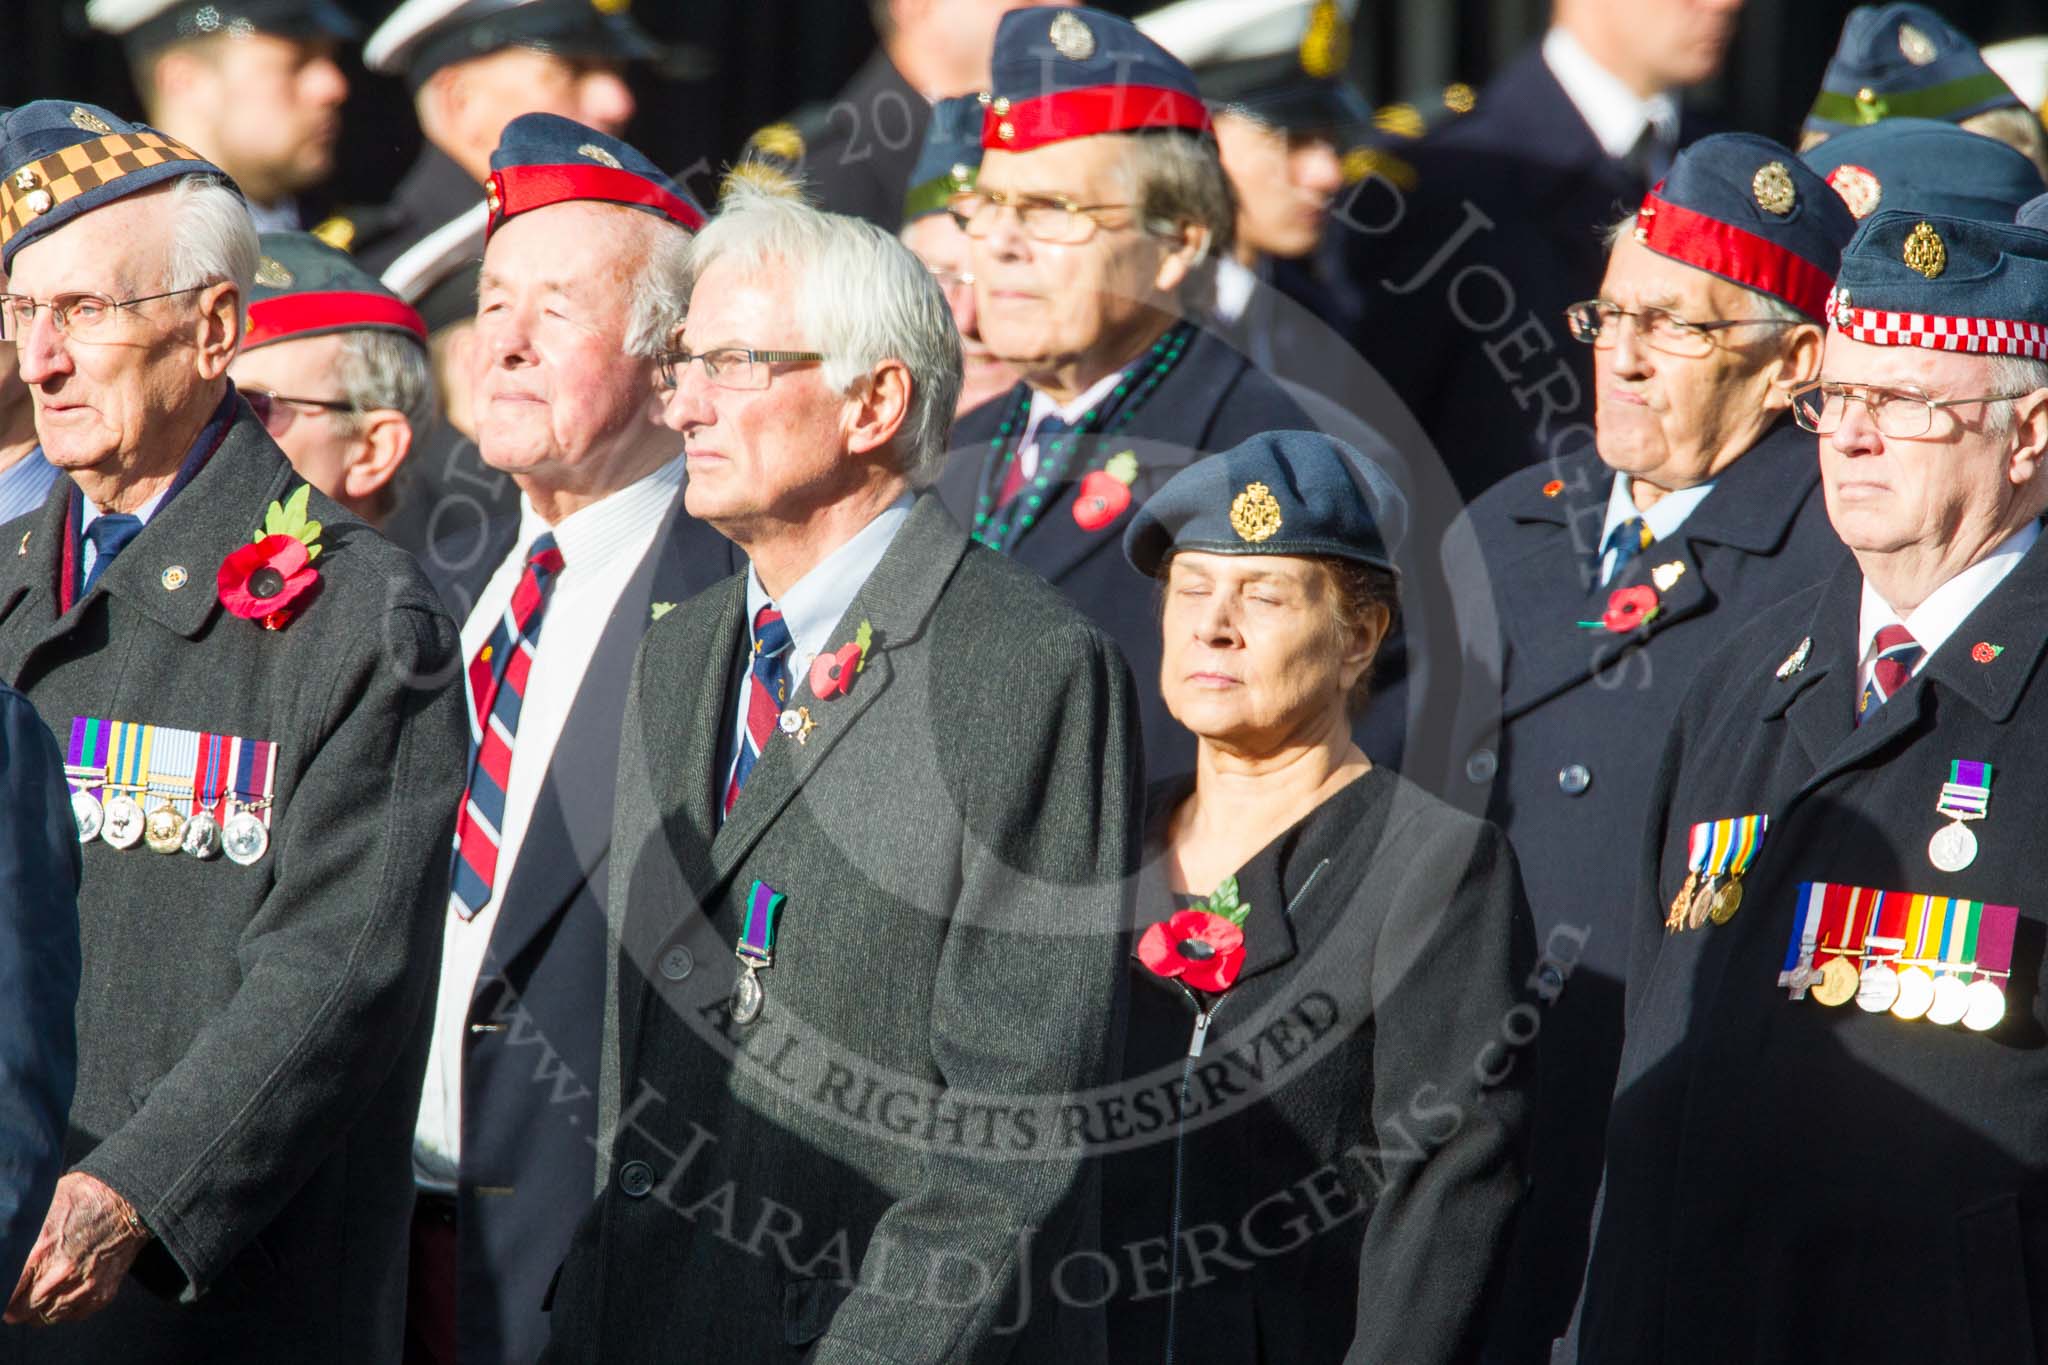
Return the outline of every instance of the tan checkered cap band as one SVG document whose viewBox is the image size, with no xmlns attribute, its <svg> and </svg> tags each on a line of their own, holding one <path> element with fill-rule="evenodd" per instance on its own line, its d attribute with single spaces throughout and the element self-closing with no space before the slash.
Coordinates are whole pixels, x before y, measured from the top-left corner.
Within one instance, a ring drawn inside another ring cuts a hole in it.
<svg viewBox="0 0 2048 1365">
<path fill-rule="evenodd" d="M 137 171 L 175 161 L 205 162 L 204 158 L 176 140 L 159 133 L 149 131 L 132 134 L 113 134 L 75 144 L 0 176 L 0 249 L 21 231 L 62 204 Z"/>
</svg>

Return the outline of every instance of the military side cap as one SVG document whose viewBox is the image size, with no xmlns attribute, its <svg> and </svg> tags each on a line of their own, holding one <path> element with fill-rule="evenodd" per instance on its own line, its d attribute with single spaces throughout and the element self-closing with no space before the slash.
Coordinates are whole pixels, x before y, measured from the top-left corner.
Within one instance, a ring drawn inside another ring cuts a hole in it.
<svg viewBox="0 0 2048 1365">
<path fill-rule="evenodd" d="M 364 50 L 365 67 L 380 74 L 404 75 L 415 89 L 441 67 L 513 47 L 526 47 L 572 58 L 623 61 L 651 59 L 661 55 L 661 47 L 630 18 L 628 0 L 405 0 L 369 37 Z"/>
<path fill-rule="evenodd" d="M 583 201 L 613 203 L 661 216 L 693 232 L 703 227 L 706 215 L 685 190 L 629 143 L 553 113 L 531 113 L 508 122 L 491 157 L 491 173 L 485 187 L 490 216 L 487 235 L 512 217 L 556 203 Z"/>
<path fill-rule="evenodd" d="M 2023 204 L 2017 212 L 2015 218 L 2017 224 L 2034 229 L 2048 231 L 2048 194 L 2042 194 Z"/>
<path fill-rule="evenodd" d="M 427 328 L 419 313 L 344 254 L 305 232 L 264 233 L 259 239 L 261 252 L 250 298 L 242 349 L 249 350 L 279 341 L 358 330 L 394 331 L 426 344 Z"/>
<path fill-rule="evenodd" d="M 1899 118 L 1836 135 L 1803 153 L 1802 159 L 1840 194 L 1853 216 L 1861 221 L 1881 207 L 2009 222 L 2021 204 L 2048 188 L 2031 161 L 2008 145 L 1943 121 Z"/>
<path fill-rule="evenodd" d="M 1229 450 L 1198 460 L 1174 476 L 1142 506 L 1123 536 L 1125 556 L 1140 572 L 1154 576 L 1171 553 L 1186 550 L 1216 553 L 1338 557 L 1397 572 L 1394 557 L 1406 532 L 1407 501 L 1383 469 L 1345 442 L 1315 431 L 1276 431 L 1260 434 Z"/>
<path fill-rule="evenodd" d="M 1829 321 L 1849 339 L 1869 344 L 2048 359 L 2048 232 L 2024 225 L 1884 209 L 1865 221 L 1843 256 L 1840 280 L 1829 301 Z"/>
<path fill-rule="evenodd" d="M 233 184 L 221 169 L 181 143 L 145 125 L 130 122 L 98 106 L 61 100 L 39 100 L 20 106 L 0 120 L 0 270 L 11 269 L 14 256 L 25 245 L 85 213 L 155 185 L 187 175 L 211 175 Z"/>
<path fill-rule="evenodd" d="M 1352 22 L 1359 0 L 1181 0 L 1139 17 L 1136 26 L 1192 68 L 1201 94 L 1213 109 L 1228 107 L 1285 130 L 1361 129 L 1372 124 L 1372 110 L 1347 76 L 1352 48 Z"/>
<path fill-rule="evenodd" d="M 1914 117 L 1956 122 L 2000 107 L 2024 107 L 2004 81 L 1985 63 L 1976 45 L 1934 10 L 1920 4 L 1896 3 L 1882 6 L 1858 6 L 1845 19 L 1839 44 L 1824 74 L 1822 88 L 1804 123 L 1804 131 L 1831 134 L 1897 117 Z"/>
<path fill-rule="evenodd" d="M 904 207 L 904 222 L 945 210 L 951 195 L 974 188 L 982 155 L 982 106 L 975 95 L 938 100 L 933 106 L 931 122 L 910 179 Z"/>
<path fill-rule="evenodd" d="M 1679 153 L 1666 179 L 1646 194 L 1636 217 L 1635 240 L 1650 250 L 1779 299 L 1818 321 L 1823 315 L 1843 247 L 1855 232 L 1855 222 L 1839 195 L 1783 145 L 1753 134 L 1733 133 L 1707 136 Z"/>
<path fill-rule="evenodd" d="M 86 21 L 96 30 L 121 38 L 130 55 L 142 56 L 179 42 L 221 35 L 238 36 L 263 33 L 301 41 L 352 41 L 362 34 L 357 22 L 333 0 L 91 0 L 85 9 Z"/>
<path fill-rule="evenodd" d="M 992 64 L 992 90 L 984 95 L 983 148 L 990 150 L 1025 151 L 1077 137 L 1156 130 L 1210 131 L 1211 123 L 1193 74 L 1185 64 L 1124 19 L 1092 8 L 1028 8 L 1009 10 L 999 25 Z"/>
</svg>

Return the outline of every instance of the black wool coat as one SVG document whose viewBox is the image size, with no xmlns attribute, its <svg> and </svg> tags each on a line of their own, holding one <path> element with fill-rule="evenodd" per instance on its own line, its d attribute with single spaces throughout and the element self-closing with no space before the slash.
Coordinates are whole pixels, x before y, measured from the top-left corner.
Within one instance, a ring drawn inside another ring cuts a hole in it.
<svg viewBox="0 0 2048 1365">
<path fill-rule="evenodd" d="M 410 1158 L 466 750 L 456 629 L 409 558 L 317 492 L 308 513 L 323 525 L 318 587 L 280 631 L 229 614 L 216 602 L 215 571 L 301 482 L 244 403 L 211 457 L 69 611 L 59 614 L 58 582 L 71 483 L 60 480 L 43 509 L 6 526 L 0 565 L 0 678 L 18 687 L 59 735 L 80 715 L 274 741 L 277 757 L 269 851 L 253 865 L 88 844 L 79 909 L 85 969 L 77 1014 L 80 1064 L 66 1157 L 129 1199 L 154 1235 L 110 1307 L 76 1326 L 0 1329 L 0 1361 L 247 1362 L 353 1365 L 396 1358 L 403 1320 L 405 1248 L 414 1193 Z"/>
<path fill-rule="evenodd" d="M 1804 1361 L 1911 1365 L 2030 1365 L 2048 1358 L 2048 994 L 2044 994 L 2048 803 L 2048 695 L 2039 670 L 2048 641 L 2048 553 L 2037 545 L 1875 716 L 1855 726 L 1861 575 L 1853 564 L 1768 613 L 1715 658 L 1683 705 L 1648 804 L 1625 1046 L 1610 1127 L 1606 1182 L 1576 1346 L 1580 1362 Z M 2019 908 L 2005 1020 L 1986 1033 L 1794 998 L 1780 985 L 1802 882 L 1965 898 Z M 1771 823 L 1730 922 L 1667 936 L 1661 920 L 1686 877 L 1686 835 L 1693 822 L 1763 812 Z M 1951 874 L 1932 866 L 1928 840 L 1949 821 L 1935 809 L 1954 759 L 1992 762 L 1992 794 L 1974 862 Z"/>
</svg>

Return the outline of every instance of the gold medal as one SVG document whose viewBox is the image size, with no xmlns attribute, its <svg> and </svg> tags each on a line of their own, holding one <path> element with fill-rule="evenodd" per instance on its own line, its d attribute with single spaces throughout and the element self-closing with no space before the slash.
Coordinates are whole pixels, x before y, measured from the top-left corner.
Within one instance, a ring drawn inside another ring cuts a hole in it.
<svg viewBox="0 0 2048 1365">
<path fill-rule="evenodd" d="M 185 818 L 173 807 L 161 806 L 147 814 L 145 830 L 145 842 L 151 851 L 162 854 L 174 854 L 180 851 L 186 824 Z"/>
<path fill-rule="evenodd" d="M 1716 926 L 1728 924 L 1740 908 L 1743 896 L 1740 878 L 1736 876 L 1729 878 L 1715 895 L 1709 908 L 1709 917 Z"/>
<path fill-rule="evenodd" d="M 1819 982 L 1812 989 L 1812 996 L 1822 1004 L 1831 1007 L 1841 1006 L 1856 996 L 1861 985 L 1858 972 L 1848 959 L 1836 956 L 1821 966 Z"/>
<path fill-rule="evenodd" d="M 1718 889 L 1720 878 L 1711 875 L 1701 881 L 1688 905 L 1686 928 L 1698 931 L 1708 920 Z"/>
</svg>

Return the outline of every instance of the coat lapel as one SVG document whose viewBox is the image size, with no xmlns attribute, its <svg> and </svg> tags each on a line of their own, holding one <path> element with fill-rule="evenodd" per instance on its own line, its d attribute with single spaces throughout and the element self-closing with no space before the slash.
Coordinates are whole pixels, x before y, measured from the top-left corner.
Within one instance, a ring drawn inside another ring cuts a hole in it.
<svg viewBox="0 0 2048 1365">
<path fill-rule="evenodd" d="M 816 728 L 804 744 L 777 735 L 757 762 L 729 818 L 712 841 L 706 881 L 695 883 L 701 902 L 712 899 L 813 774 L 889 687 L 894 672 L 889 655 L 921 636 L 930 613 L 969 545 L 966 537 L 933 495 L 919 496 L 908 518 L 829 638 L 834 644 L 852 640 L 861 621 L 869 621 L 874 635 L 865 667 L 847 692 L 823 702 L 810 695 L 808 680 L 798 680 L 792 703 L 809 707 Z M 738 610 L 744 612 L 744 588 Z"/>
</svg>

